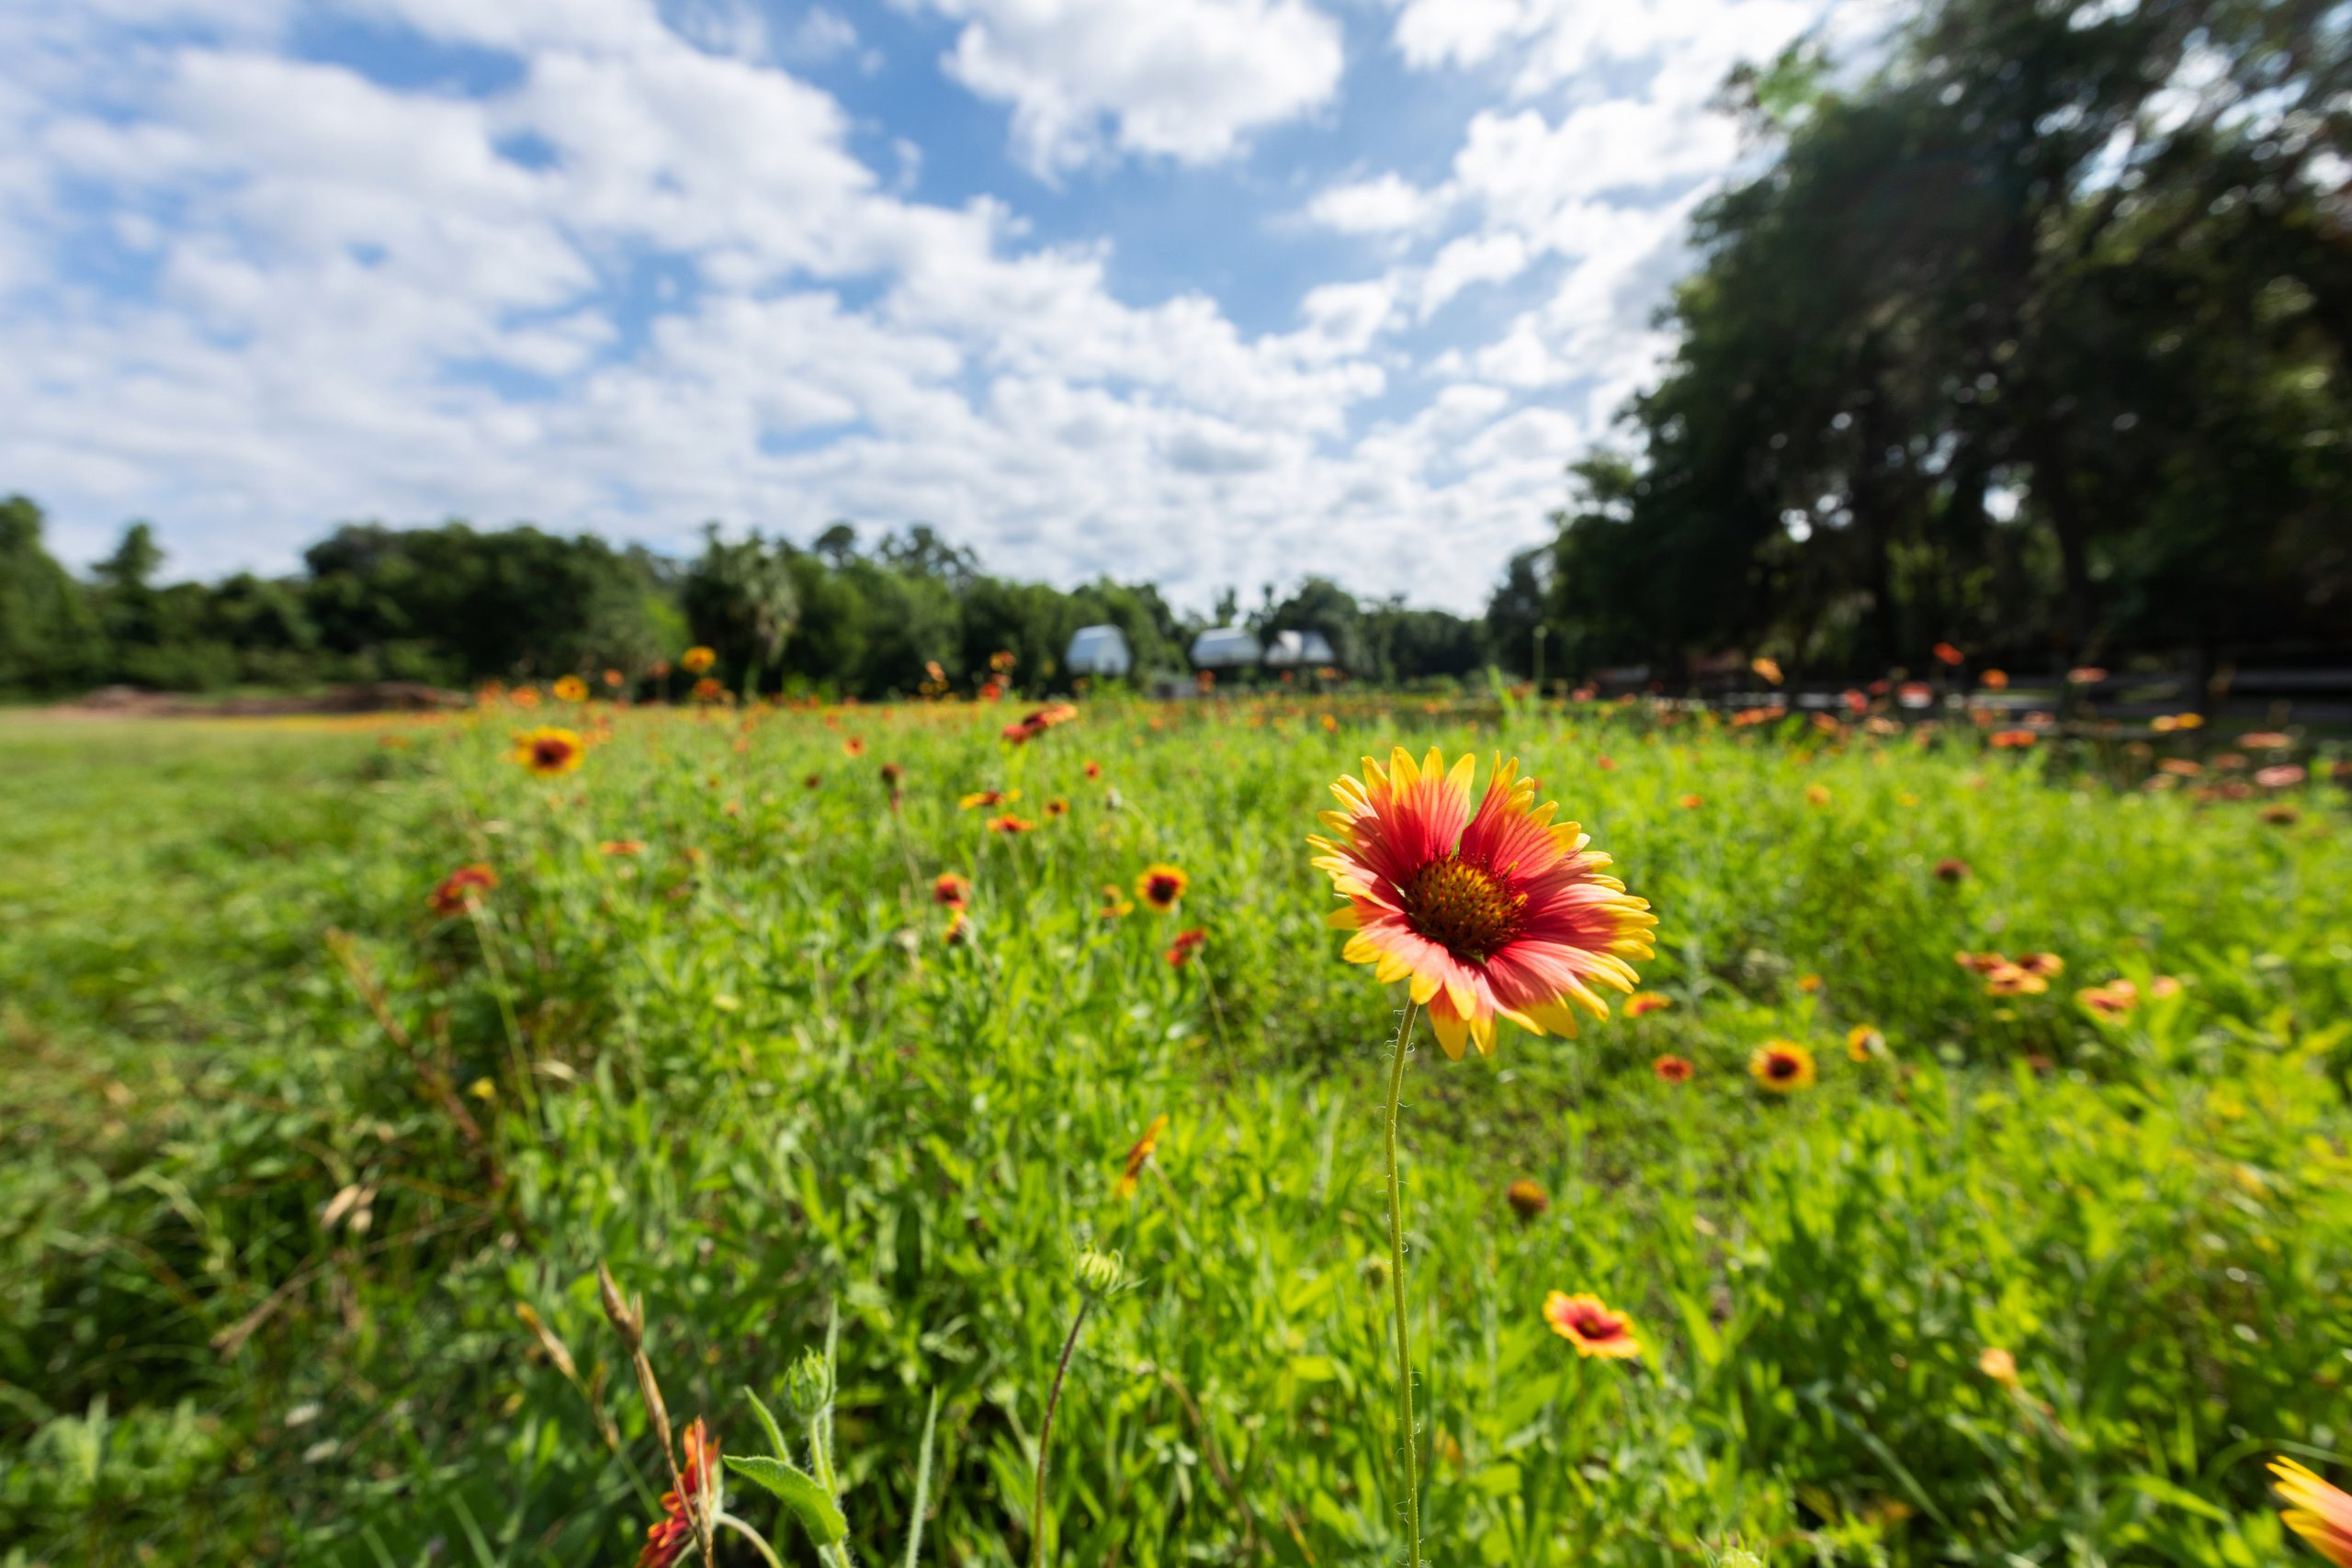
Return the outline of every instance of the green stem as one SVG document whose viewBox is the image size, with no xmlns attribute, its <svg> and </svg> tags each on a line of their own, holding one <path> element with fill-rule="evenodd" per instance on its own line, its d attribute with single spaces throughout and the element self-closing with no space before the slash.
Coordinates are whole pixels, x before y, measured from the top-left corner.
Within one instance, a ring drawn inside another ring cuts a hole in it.
<svg viewBox="0 0 2352 1568">
<path fill-rule="evenodd" d="M 732 1528 L 750 1540 L 770 1568 L 783 1568 L 779 1557 L 763 1537 L 744 1521 L 729 1513 L 722 1512 L 714 1517 L 713 1525 Z"/>
<path fill-rule="evenodd" d="M 1050 1439 L 1054 1420 L 1069 1361 L 1092 1303 L 1091 1297 L 1082 1301 L 1062 1348 L 1040 1431 L 1032 1524 L 1032 1568 L 1041 1568 L 1046 1529 L 1045 1511 L 1045 1493 Z"/>
<path fill-rule="evenodd" d="M 1417 1437 L 1414 1422 L 1406 1282 L 1402 1200 L 1397 1138 L 1403 1079 L 1419 1005 L 1408 1000 L 1396 1038 L 1388 1093 L 1385 1142 L 1391 1278 L 1396 1348 L 1399 1416 L 1403 1448 L 1406 1506 L 1410 1554 L 1407 1568 L 1422 1568 Z"/>
</svg>

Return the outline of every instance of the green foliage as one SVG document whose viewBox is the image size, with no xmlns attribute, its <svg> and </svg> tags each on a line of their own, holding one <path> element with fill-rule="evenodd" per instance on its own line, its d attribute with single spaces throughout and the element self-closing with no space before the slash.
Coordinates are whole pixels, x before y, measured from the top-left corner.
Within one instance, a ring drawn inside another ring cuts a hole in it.
<svg viewBox="0 0 2352 1568">
<path fill-rule="evenodd" d="M 1392 740 L 1520 753 L 1664 918 L 1646 983 L 1673 1005 L 1561 1043 L 1507 1037 L 1495 1058 L 1412 1063 L 1404 1134 L 1428 1539 L 1438 1562 L 1733 1562 L 1737 1540 L 1786 1562 L 2254 1564 L 2288 1559 L 2259 1461 L 2290 1451 L 2342 1479 L 2352 1222 L 2349 858 L 2340 800 L 2306 785 L 2293 823 L 1956 743 L 1844 744 L 1519 708 L 1477 717 L 1368 696 L 1338 703 L 1084 706 L 1080 719 L 1016 750 L 964 707 L 759 712 L 752 727 L 626 708 L 579 773 L 538 784 L 505 759 L 506 716 L 376 728 L 8 721 L 0 785 L 0 1526 L 28 1562 L 612 1562 L 634 1551 L 668 1481 L 593 1278 L 599 1258 L 648 1295 L 646 1345 L 675 1423 L 707 1416 L 732 1458 L 756 1459 L 764 1425 L 731 1391 L 822 1412 L 831 1495 L 860 1561 L 896 1559 L 920 1517 L 940 1562 L 1024 1562 L 1043 1401 L 1075 1306 L 1069 1258 L 1116 1252 L 1131 1287 L 1086 1325 L 1057 1416 L 1046 1505 L 1059 1562 L 1396 1562 L 1399 1547 L 1378 1118 L 1393 997 L 1339 959 L 1300 841 L 1333 776 Z M 1636 1316 L 1640 1363 L 1579 1362 L 1537 1311 L 1549 1289 L 1593 1292 Z M 1991 947 L 2064 957 L 2048 994 L 1995 998 L 1951 955 Z M 1101 890 L 1166 859 L 1193 879 L 1179 913 L 1104 918 Z M 1074 804 L 1028 836 L 992 835 L 957 797 L 987 785 Z M 1770 1037 L 1809 1043 L 1821 1084 L 1783 1100 L 1756 1091 L 1744 1063 Z M 474 917 L 435 918 L 427 895 L 452 866 L 480 860 L 500 877 Z M 962 941 L 946 944 L 930 880 L 951 870 L 974 884 Z M 2073 989 L 2123 976 L 2148 999 L 2121 1020 L 2091 1017 Z M 728 1506 L 780 1541 L 788 1504 L 742 1483 Z M 1170 1121 L 1134 1198 L 1119 1196 L 1129 1147 L 1159 1113 Z M 839 1304 L 838 1363 L 786 1397 Z M 777 1431 L 766 1454 L 820 1477 L 815 1443 Z M 1504 1197 L 1519 1178 L 1548 1189 L 1550 1208 L 1521 1221 Z M 1889 1054 L 1849 1061 L 1845 1032 L 1874 1024 Z M 1162 956 L 1181 927 L 1210 933 L 1184 968 Z M 1668 1051 L 1697 1065 L 1679 1087 L 1649 1069 Z M 2014 1388 L 1979 1368 L 1990 1348 L 2014 1355 Z M 565 1357 L 515 1322 L 527 1303 Z"/>
<path fill-rule="evenodd" d="M 76 583 L 47 552 L 42 543 L 43 518 L 39 507 L 23 496 L 0 499 L 0 692 L 43 694 L 68 689 L 89 679 L 100 650 L 98 626 Z"/>
<path fill-rule="evenodd" d="M 1577 666 L 1645 660 L 1674 671 L 1725 648 L 1773 652 L 1784 666 L 1869 674 L 1924 666 L 1931 644 L 1951 639 L 2001 663 L 2135 651 L 2342 650 L 2352 587 L 2343 506 L 2352 489 L 2352 278 L 2328 133 L 2352 71 L 2352 34 L 2302 7 L 2171 0 L 2106 10 L 2013 0 L 1939 0 L 1909 17 L 1883 69 L 1838 87 L 1809 51 L 1734 75 L 1729 97 L 1776 157 L 1702 209 L 1693 235 L 1704 265 L 1679 291 L 1668 322 L 1681 340 L 1665 379 L 1627 410 L 1639 451 L 1583 465 L 1555 553 L 1550 612 Z"/>
</svg>

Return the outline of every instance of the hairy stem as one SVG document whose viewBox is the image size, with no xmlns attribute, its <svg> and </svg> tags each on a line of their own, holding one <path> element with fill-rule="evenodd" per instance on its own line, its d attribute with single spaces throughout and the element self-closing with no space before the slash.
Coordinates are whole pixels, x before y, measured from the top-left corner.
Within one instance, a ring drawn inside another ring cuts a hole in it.
<svg viewBox="0 0 2352 1568">
<path fill-rule="evenodd" d="M 1032 1523 L 1032 1568 L 1042 1565 L 1046 1530 L 1045 1493 L 1050 1441 L 1054 1420 L 1069 1364 L 1092 1303 L 1091 1298 L 1082 1301 L 1063 1346 L 1040 1430 Z"/>
<path fill-rule="evenodd" d="M 1396 1352 L 1399 1417 L 1403 1456 L 1409 1556 L 1408 1568 L 1422 1568 L 1417 1443 L 1413 1409 L 1405 1262 L 1403 1212 L 1397 1139 L 1403 1080 L 1419 1004 L 1408 1000 L 1396 1037 L 1388 1091 L 1385 1144 L 1391 1278 Z"/>
</svg>

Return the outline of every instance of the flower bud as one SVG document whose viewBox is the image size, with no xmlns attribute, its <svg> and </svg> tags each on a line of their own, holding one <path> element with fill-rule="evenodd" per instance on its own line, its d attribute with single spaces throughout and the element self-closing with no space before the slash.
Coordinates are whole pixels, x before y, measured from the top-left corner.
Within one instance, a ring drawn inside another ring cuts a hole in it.
<svg viewBox="0 0 2352 1568">
<path fill-rule="evenodd" d="M 786 1374 L 784 1392 L 785 1402 L 796 1419 L 804 1422 L 815 1419 L 831 1402 L 834 1391 L 831 1371 L 821 1352 L 811 1349 L 804 1352 Z"/>
<path fill-rule="evenodd" d="M 1092 1301 L 1099 1303 L 1124 1288 L 1127 1281 L 1123 1257 L 1117 1251 L 1104 1252 L 1090 1247 L 1080 1250 L 1073 1267 L 1073 1278 L 1080 1292 Z"/>
</svg>

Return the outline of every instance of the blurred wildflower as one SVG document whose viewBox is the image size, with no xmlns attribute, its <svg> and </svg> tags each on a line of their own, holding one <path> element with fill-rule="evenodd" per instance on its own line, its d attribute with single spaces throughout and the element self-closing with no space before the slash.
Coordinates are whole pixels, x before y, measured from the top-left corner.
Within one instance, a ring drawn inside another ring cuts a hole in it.
<svg viewBox="0 0 2352 1568">
<path fill-rule="evenodd" d="M 1629 1314 L 1610 1309 L 1599 1297 L 1589 1294 L 1569 1295 L 1555 1290 L 1546 1295 L 1542 1314 L 1555 1334 L 1571 1342 L 1580 1358 L 1633 1359 L 1641 1356 L 1641 1347 Z"/>
<path fill-rule="evenodd" d="M 718 702 L 726 694 L 722 684 L 714 677 L 705 677 L 695 682 L 691 694 L 695 701 L 707 704 Z"/>
<path fill-rule="evenodd" d="M 959 808 L 966 810 L 1008 805 L 1020 799 L 1020 790 L 1004 791 L 988 789 L 966 795 L 959 798 Z"/>
<path fill-rule="evenodd" d="M 2009 678 L 2005 671 L 1996 668 L 1983 671 L 1978 677 L 1980 683 L 1988 690 L 1996 691 L 2006 690 L 2009 684 Z"/>
<path fill-rule="evenodd" d="M 1102 889 L 1102 901 L 1099 912 L 1102 918 L 1113 919 L 1121 919 L 1133 912 L 1134 906 L 1115 885 L 1105 885 Z"/>
<path fill-rule="evenodd" d="M 2254 781 L 2266 789 L 2285 789 L 2304 784 L 2308 776 L 2306 769 L 2300 765 L 2289 763 L 2264 767 L 2255 773 Z"/>
<path fill-rule="evenodd" d="M 1695 810 L 1703 804 L 1702 798 L 1699 794 L 1692 793 L 1680 795 L 1678 804 L 1686 810 Z"/>
<path fill-rule="evenodd" d="M 843 742 L 843 750 L 846 755 L 853 758 L 863 756 L 865 750 L 865 743 L 860 736 L 846 737 Z"/>
<path fill-rule="evenodd" d="M 1677 1055 L 1660 1055 L 1654 1060 L 1653 1068 L 1655 1076 L 1664 1081 L 1677 1084 L 1689 1081 L 1694 1074 L 1694 1066 L 1688 1059 Z"/>
<path fill-rule="evenodd" d="M 464 913 L 478 903 L 478 895 L 493 889 L 499 881 L 494 871 L 487 863 L 473 863 L 459 867 L 449 874 L 437 885 L 431 896 L 430 904 L 435 912 L 445 917 Z"/>
<path fill-rule="evenodd" d="M 1627 958 L 1652 956 L 1647 902 L 1629 896 L 1574 823 L 1554 825 L 1555 805 L 1535 806 L 1535 782 L 1520 777 L 1518 761 L 1498 762 L 1483 800 L 1473 812 L 1470 792 L 1476 761 L 1466 754 L 1450 771 L 1434 747 L 1419 765 L 1399 747 L 1385 769 L 1365 758 L 1366 783 L 1344 777 L 1332 787 L 1343 808 L 1322 817 L 1337 839 L 1310 839 L 1345 906 L 1328 918 L 1329 925 L 1354 931 L 1342 954 L 1350 962 L 1373 964 L 1381 980 L 1409 979 L 1410 999 L 1426 1007 L 1443 1050 L 1457 1059 L 1468 1042 L 1491 1052 L 1498 1016 L 1535 1033 L 1574 1034 L 1576 1007 L 1605 1019 L 1608 1006 L 1591 988 L 1597 984 L 1631 994 L 1638 979 Z"/>
<path fill-rule="evenodd" d="M 942 933 L 942 940 L 946 945 L 953 946 L 962 945 L 967 938 L 969 923 L 967 911 L 959 907 L 952 909 L 949 919 Z"/>
<path fill-rule="evenodd" d="M 1083 774 L 1089 780 L 1100 779 L 1102 772 L 1102 764 L 1097 761 L 1090 759 L 1083 763 Z"/>
<path fill-rule="evenodd" d="M 687 649 L 679 659 L 679 666 L 689 674 L 700 676 L 711 670 L 717 661 L 716 651 L 709 647 L 698 645 Z"/>
<path fill-rule="evenodd" d="M 579 733 L 567 728 L 541 727 L 514 736 L 515 749 L 509 755 L 538 776 L 555 776 L 577 770 L 584 758 L 584 747 Z"/>
<path fill-rule="evenodd" d="M 599 852 L 609 857 L 631 857 L 641 853 L 646 846 L 642 840 L 607 840 L 599 844 Z"/>
<path fill-rule="evenodd" d="M 1987 995 L 2000 997 L 2043 994 L 2049 989 L 2046 976 L 2012 963 L 2003 962 L 1985 973 L 1984 989 Z"/>
<path fill-rule="evenodd" d="M 1822 989 L 1824 982 L 1818 974 L 1807 973 L 1798 976 L 1796 983 L 1797 988 L 1804 994 L 1816 994 Z"/>
<path fill-rule="evenodd" d="M 1748 1071 L 1759 1086 L 1771 1093 L 1785 1094 L 1813 1086 L 1816 1079 L 1815 1062 L 1810 1051 L 1802 1044 L 1787 1040 L 1771 1040 L 1758 1047 L 1750 1057 Z"/>
<path fill-rule="evenodd" d="M 2293 743 L 2291 738 L 2283 732 L 2268 731 L 2257 731 L 2245 734 L 2239 738 L 2239 743 L 2249 750 L 2274 750 L 2289 749 Z"/>
<path fill-rule="evenodd" d="M 2278 1498 L 2289 1506 L 2280 1516 L 2287 1527 L 2338 1568 L 2352 1568 L 2352 1496 L 2331 1485 L 2299 1462 L 2280 1457 L 2268 1466 L 2276 1479 Z"/>
<path fill-rule="evenodd" d="M 1171 912 L 1189 887 L 1189 878 L 1181 868 L 1164 863 L 1153 863 L 1138 875 L 1135 886 L 1137 897 L 1149 908 L 1159 913 Z"/>
<path fill-rule="evenodd" d="M 1045 733 L 1051 728 L 1079 717 L 1079 710 L 1073 705 L 1064 703 L 1056 703 L 1039 708 L 1003 728 L 1001 738 L 1014 744 L 1023 744 Z"/>
<path fill-rule="evenodd" d="M 625 684 L 625 676 L 620 670 L 614 668 L 607 668 L 602 671 L 602 682 L 609 689 L 618 689 Z"/>
<path fill-rule="evenodd" d="M 1182 968 L 1190 963 L 1196 950 L 1204 944 L 1207 934 L 1204 928 L 1192 928 L 1180 932 L 1165 954 L 1167 962 L 1173 966 Z"/>
<path fill-rule="evenodd" d="M 1653 991 L 1640 991 L 1628 998 L 1623 1005 L 1624 1015 L 1629 1019 L 1637 1018 L 1653 1011 L 1665 1010 L 1672 1006 L 1672 998 L 1666 994 Z"/>
<path fill-rule="evenodd" d="M 555 681 L 551 686 L 552 694 L 560 701 L 574 704 L 584 702 L 590 694 L 585 682 L 576 675 L 567 674 Z"/>
<path fill-rule="evenodd" d="M 989 831 L 1007 835 L 1016 835 L 1033 831 L 1037 825 L 1035 821 L 1008 813 L 991 818 L 986 823 Z"/>
<path fill-rule="evenodd" d="M 1972 868 L 1966 861 L 1956 857 L 1948 857 L 1939 861 L 1934 867 L 1934 874 L 1939 879 L 1947 883 L 1957 883 L 1967 879 L 1972 874 Z"/>
<path fill-rule="evenodd" d="M 967 878 L 953 873 L 942 873 L 936 877 L 933 886 L 932 895 L 934 904 L 949 908 L 961 908 L 968 905 L 972 886 Z"/>
<path fill-rule="evenodd" d="M 1977 1367 L 1981 1373 L 1995 1382 L 2014 1390 L 2019 1386 L 2019 1377 L 2014 1355 L 2006 1348 L 1989 1348 L 1983 1350 L 1977 1359 Z"/>
<path fill-rule="evenodd" d="M 1070 807 L 1068 799 L 1059 795 L 1049 799 L 1046 804 L 1044 808 L 1046 818 L 1060 818 L 1068 815 Z"/>
<path fill-rule="evenodd" d="M 2112 1020 L 2128 1016 L 2139 1004 L 2138 987 L 2129 979 L 2117 978 L 2101 985 L 2083 988 L 2076 993 L 2078 1003 L 2096 1017 Z"/>
<path fill-rule="evenodd" d="M 718 1443 L 707 1437 L 704 1421 L 698 1416 L 687 1426 L 680 1439 L 683 1455 L 679 1486 L 662 1497 L 664 1517 L 649 1528 L 647 1540 L 638 1559 L 638 1568 L 669 1568 L 681 1560 L 696 1535 L 696 1518 L 713 1519 L 721 1509 Z"/>
<path fill-rule="evenodd" d="M 1858 1063 L 1865 1063 L 1876 1058 L 1884 1058 L 1888 1054 L 1884 1034 L 1871 1024 L 1859 1024 L 1849 1030 L 1846 1037 L 1847 1049 L 1849 1059 Z"/>
<path fill-rule="evenodd" d="M 2109 671 L 2101 667 L 2086 665 L 2074 668 L 2067 671 L 2066 679 L 2069 683 L 2078 685 L 2087 685 L 2096 684 L 2108 679 Z"/>
<path fill-rule="evenodd" d="M 1759 656 L 1750 660 L 1750 668 L 1753 672 L 1770 684 L 1782 684 L 1784 677 L 1781 669 L 1775 660 L 1768 657 Z"/>
<path fill-rule="evenodd" d="M 1542 1185 L 1531 1179 L 1521 1179 L 1510 1184 L 1505 1194 L 1508 1204 L 1521 1223 L 1529 1223 L 1541 1216 L 1549 1208 L 1549 1196 Z"/>
<path fill-rule="evenodd" d="M 1809 805 L 1817 807 L 1827 806 L 1832 798 L 1831 793 L 1826 786 L 1816 783 L 1808 784 L 1804 792 L 1804 798 Z"/>
<path fill-rule="evenodd" d="M 1959 648 L 1949 642 L 1939 641 L 1932 649 L 1933 657 L 1939 662 L 1948 666 L 1956 666 L 1963 662 L 1966 656 Z"/>
<path fill-rule="evenodd" d="M 2034 729 L 2014 728 L 1993 730 L 1987 738 L 1988 743 L 1996 749 L 2029 749 L 2037 744 L 2040 738 Z"/>
<path fill-rule="evenodd" d="M 1159 1141 L 1170 1122 L 1169 1115 L 1162 1113 L 1154 1119 L 1139 1140 L 1126 1153 L 1124 1171 L 1115 1187 L 1115 1196 L 1123 1200 L 1134 1198 L 1138 1189 L 1140 1174 L 1153 1157 Z"/>
<path fill-rule="evenodd" d="M 526 709 L 536 708 L 539 705 L 540 695 L 535 687 L 525 685 L 515 688 L 509 695 L 508 700 L 516 707 Z"/>
</svg>

